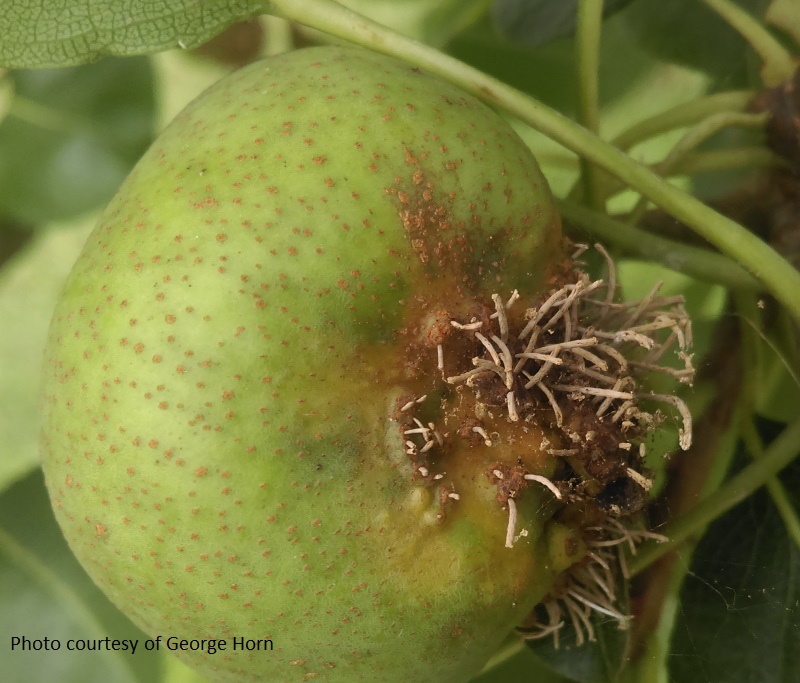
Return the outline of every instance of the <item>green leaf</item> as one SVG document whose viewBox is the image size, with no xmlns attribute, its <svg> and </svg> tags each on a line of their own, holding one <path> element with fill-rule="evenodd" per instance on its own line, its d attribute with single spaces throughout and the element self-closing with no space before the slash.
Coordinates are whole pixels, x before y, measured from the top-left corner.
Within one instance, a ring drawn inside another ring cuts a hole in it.
<svg viewBox="0 0 800 683">
<path fill-rule="evenodd" d="M 570 680 L 545 667 L 541 660 L 536 657 L 528 648 L 524 648 L 516 654 L 490 670 L 472 679 L 471 683 L 566 683 Z"/>
<path fill-rule="evenodd" d="M 11 220 L 7 220 L 0 216 L 0 268 L 25 246 L 24 245 L 30 241 L 32 234 L 30 227 Z M 2 271 L 0 271 L 0 280 L 2 280 Z"/>
<path fill-rule="evenodd" d="M 209 683 L 208 679 L 202 676 L 196 671 L 173 656 L 164 656 L 163 667 L 162 683 Z"/>
<path fill-rule="evenodd" d="M 534 48 L 513 44 L 502 38 L 488 17 L 454 39 L 447 49 L 455 57 L 517 88 L 533 95 L 568 114 L 575 109 L 574 52 L 571 41 L 565 40 Z"/>
<path fill-rule="evenodd" d="M 540 99 L 566 115 L 574 115 L 576 96 L 575 75 L 576 71 L 574 41 L 570 39 L 563 39 L 537 47 L 514 44 L 503 38 L 492 24 L 490 18 L 486 17 L 456 38 L 448 47 L 448 51 L 456 57 L 483 71 Z M 612 103 L 624 97 L 641 82 L 654 77 L 652 72 L 656 64 L 635 42 L 624 27 L 621 13 L 605 23 L 601 49 L 600 96 L 604 111 Z M 628 110 L 627 115 L 632 120 L 638 115 L 636 111 Z"/>
<path fill-rule="evenodd" d="M 60 70 L 21 71 L 13 74 L 15 93 L 8 116 L 0 125 L 0 212 L 23 222 L 35 223 L 72 217 L 107 202 L 153 138 L 155 109 L 154 82 L 149 61 L 143 57 L 129 60 L 107 59 L 95 64 Z"/>
<path fill-rule="evenodd" d="M 531 651 L 546 665 L 565 678 L 583 683 L 605 683 L 618 680 L 624 667 L 629 645 L 629 631 L 621 631 L 615 622 L 609 620 L 603 621 L 595 616 L 593 623 L 596 641 L 578 645 L 569 618 L 559 634 L 559 648 L 555 648 L 550 638 L 528 641 Z"/>
<path fill-rule="evenodd" d="M 785 423 L 791 422 L 797 415 L 797 407 L 800 403 L 800 389 L 795 378 L 788 370 L 784 360 L 771 349 L 765 353 L 764 365 L 761 380 L 756 387 L 757 393 L 757 412 L 768 419 Z"/>
<path fill-rule="evenodd" d="M 0 491 L 38 465 L 38 391 L 43 349 L 52 312 L 64 281 L 94 221 L 94 217 L 68 225 L 61 225 L 41 233 L 0 270 L 0 356 L 3 360 L 0 364 Z"/>
<path fill-rule="evenodd" d="M 800 550 L 790 541 L 779 515 L 764 489 L 712 524 L 695 551 L 691 567 L 681 594 L 681 603 L 669 660 L 671 681 L 724 681 L 728 683 L 751 681 L 794 681 L 800 666 Z M 800 507 L 800 461 L 796 461 L 780 476 L 795 508 Z M 770 425 L 770 431 L 777 431 L 776 425 Z"/>
<path fill-rule="evenodd" d="M 3 645 L 3 683 L 28 683 L 32 681 L 58 681 L 64 683 L 150 683 L 159 679 L 161 654 L 144 650 L 145 635 L 112 605 L 91 581 L 71 554 L 53 517 L 41 474 L 37 471 L 7 490 L 0 498 L 0 638 Z M 135 653 L 107 651 L 77 652 L 67 650 L 69 639 L 106 639 L 138 639 L 139 643 Z M 60 650 L 38 651 L 11 650 L 11 639 L 24 636 L 31 640 L 47 638 L 60 640 Z"/>
<path fill-rule="evenodd" d="M 573 34 L 575 30 L 578 4 L 578 0 L 496 0 L 492 9 L 492 17 L 502 33 L 516 42 L 532 47 L 542 45 Z M 606 0 L 603 7 L 603 16 L 608 17 L 628 5 L 633 0 Z"/>
<path fill-rule="evenodd" d="M 623 15 L 630 30 L 643 47 L 659 58 L 699 69 L 723 80 L 727 88 L 760 83 L 758 76 L 759 61 L 742 36 L 702 2 L 695 0 L 637 0 Z M 762 18 L 769 0 L 733 0 L 754 16 Z"/>
<path fill-rule="evenodd" d="M 93 61 L 104 55 L 140 55 L 177 47 L 194 49 L 236 21 L 248 18 L 261 12 L 265 3 L 254 0 L 214 0 L 210 1 L 182 0 L 38 0 L 34 9 L 30 0 L 5 0 L 0 19 L 0 65 L 7 68 L 60 67 Z"/>
</svg>

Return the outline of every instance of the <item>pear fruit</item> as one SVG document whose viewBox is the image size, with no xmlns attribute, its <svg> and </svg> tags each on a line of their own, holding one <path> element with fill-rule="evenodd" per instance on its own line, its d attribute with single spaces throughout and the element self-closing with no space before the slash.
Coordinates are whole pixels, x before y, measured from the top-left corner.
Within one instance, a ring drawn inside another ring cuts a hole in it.
<svg viewBox="0 0 800 683">
<path fill-rule="evenodd" d="M 505 120 L 481 102 L 416 67 L 358 48 L 328 47 L 300 50 L 249 65 L 219 82 L 186 108 L 143 156 L 104 213 L 72 271 L 53 318 L 46 354 L 42 461 L 55 514 L 75 554 L 102 590 L 145 631 L 212 681 L 463 681 L 474 675 L 582 552 L 580 535 L 552 519 L 553 494 L 533 485 L 515 505 L 499 490 L 497 473 L 519 470 L 547 477 L 556 459 L 546 453 L 549 425 L 502 415 L 466 385 L 446 381 L 471 366 L 478 338 L 455 333 L 483 322 L 485 335 L 500 335 L 497 302 L 540 295 L 564 260 L 559 218 L 535 158 Z M 517 539 L 508 544 L 510 504 Z"/>
</svg>

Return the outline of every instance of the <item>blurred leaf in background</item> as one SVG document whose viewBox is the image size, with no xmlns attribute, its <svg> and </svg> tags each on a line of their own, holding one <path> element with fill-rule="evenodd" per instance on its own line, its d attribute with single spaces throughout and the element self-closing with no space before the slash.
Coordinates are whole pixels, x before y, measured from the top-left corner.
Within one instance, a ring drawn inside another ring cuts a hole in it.
<svg viewBox="0 0 800 683">
<path fill-rule="evenodd" d="M 574 34 L 578 9 L 578 0 L 495 0 L 492 9 L 492 18 L 502 33 L 513 41 L 531 47 L 536 47 Z M 603 4 L 603 16 L 607 18 L 627 5 L 633 0 L 606 0 Z"/>
<path fill-rule="evenodd" d="M 625 23 L 642 48 L 659 58 L 688 66 L 705 72 L 715 78 L 719 89 L 733 89 L 748 84 L 758 68 L 758 61 L 742 36 L 702 2 L 695 0 L 636 0 L 625 14 Z M 763 17 L 771 0 L 732 0 L 755 17 Z"/>
<path fill-rule="evenodd" d="M 800 551 L 790 537 L 774 503 L 765 488 L 760 491 L 714 522 L 695 550 L 689 571 L 681 593 L 669 662 L 671 681 L 745 681 L 786 682 L 795 680 L 800 667 Z M 800 461 L 796 461 L 780 475 L 792 507 L 796 510 L 800 508 Z M 780 424 L 761 421 L 762 438 L 776 435 L 781 428 Z"/>
<path fill-rule="evenodd" d="M 616 621 L 609 619 L 602 623 L 600 619 L 593 619 L 595 641 L 578 643 L 575 636 L 575 632 L 570 625 L 561 630 L 558 648 L 554 648 L 552 638 L 528 641 L 527 645 L 540 661 L 569 680 L 584 683 L 605 683 L 618 680 L 629 655 L 629 644 L 628 632 L 620 630 Z"/>
<path fill-rule="evenodd" d="M 61 683 L 120 683 L 153 682 L 160 679 L 161 653 L 145 651 L 144 642 L 147 637 L 116 609 L 92 582 L 72 554 L 52 515 L 41 472 L 37 470 L 15 484 L 0 497 L 0 603 L 3 607 L 0 623 L 0 637 L 4 648 L 10 648 L 11 637 L 26 637 L 30 640 L 48 638 L 61 640 L 59 651 L 15 651 L 13 656 L 8 656 L 9 650 L 5 650 L 2 681 L 10 683 L 57 681 Z M 134 655 L 129 651 L 67 651 L 67 639 L 103 639 L 107 637 L 114 639 L 139 639 L 139 644 Z"/>
<path fill-rule="evenodd" d="M 53 309 L 66 277 L 96 219 L 93 215 L 67 224 L 48 225 L 35 232 L 31 241 L 0 268 L 0 395 L 0 490 L 38 465 L 38 394 L 43 348 Z"/>
<path fill-rule="evenodd" d="M 5 75 L 13 82 L 14 92 L 5 118 L 0 124 L 0 214 L 28 224 L 71 218 L 107 202 L 135 162 L 148 146 L 154 135 L 154 83 L 149 59 L 143 58 L 106 59 L 94 64 L 65 69 L 17 71 Z"/>
</svg>

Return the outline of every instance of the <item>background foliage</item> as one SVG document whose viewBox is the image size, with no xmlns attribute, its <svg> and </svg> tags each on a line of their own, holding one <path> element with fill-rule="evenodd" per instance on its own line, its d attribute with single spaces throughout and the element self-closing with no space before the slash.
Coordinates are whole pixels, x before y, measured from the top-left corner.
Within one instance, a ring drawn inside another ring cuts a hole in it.
<svg viewBox="0 0 800 683">
<path fill-rule="evenodd" d="M 251 0 L 156 3 L 139 0 L 39 0 L 40 12 L 31 12 L 29 0 L 9 0 L 0 16 L 0 64 L 9 68 L 0 81 L 0 637 L 5 681 L 200 683 L 193 673 L 163 654 L 8 653 L 10 637 L 143 637 L 97 590 L 73 558 L 52 518 L 37 461 L 37 392 L 40 358 L 50 314 L 66 274 L 100 211 L 150 141 L 187 102 L 234 67 L 265 55 L 332 40 L 316 30 L 260 13 L 269 5 Z M 522 681 L 788 681 L 800 666 L 799 468 L 796 462 L 761 491 L 716 519 L 693 549 L 692 544 L 632 582 L 632 606 L 644 616 L 629 634 L 598 624 L 599 642 L 580 649 L 543 642 L 526 649 L 512 646 L 477 680 L 483 683 Z M 770 84 L 762 55 L 711 3 L 700 0 L 606 0 L 597 74 L 598 134 L 606 140 L 627 140 L 631 155 L 760 233 L 789 259 L 800 263 L 800 190 L 795 169 L 768 147 L 762 120 L 730 118 L 715 128 L 708 119 L 729 109 L 690 117 L 691 104 L 713 94 L 747 91 L 742 103 Z M 680 251 L 654 264 L 646 242 L 635 250 L 613 235 L 601 239 L 621 259 L 620 277 L 629 297 L 641 296 L 660 278 L 667 292 L 683 293 L 695 322 L 699 383 L 687 396 L 701 430 L 695 450 L 668 469 L 658 460 L 660 500 L 653 513 L 657 524 L 691 510 L 694 503 L 761 453 L 799 413 L 797 323 L 758 288 L 735 291 L 709 282 L 709 274 L 686 268 Z M 349 7 L 478 68 L 574 118 L 586 119 L 576 74 L 580 42 L 578 0 L 348 0 Z M 581 200 L 581 167 L 576 155 L 530 127 L 514 123 L 536 153 L 557 197 Z M 794 0 L 725 0 L 724 5 L 745 9 L 789 55 L 800 50 L 800 5 Z M 638 217 L 647 234 L 691 246 L 707 246 L 676 222 L 651 206 Z M 638 194 L 602 174 L 605 209 L 622 220 L 639 202 Z M 651 452 L 674 449 L 676 434 L 667 429 Z M 575 221 L 567 225 L 576 239 L 598 239 Z M 788 187 L 788 198 L 774 191 L 775 171 Z M 651 124 L 664 111 L 667 123 Z"/>
</svg>

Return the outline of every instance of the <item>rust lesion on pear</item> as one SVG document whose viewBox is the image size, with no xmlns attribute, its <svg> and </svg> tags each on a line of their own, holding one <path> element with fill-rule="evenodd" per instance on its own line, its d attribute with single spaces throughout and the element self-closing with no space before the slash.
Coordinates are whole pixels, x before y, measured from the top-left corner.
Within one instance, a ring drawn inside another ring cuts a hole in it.
<svg viewBox="0 0 800 683">
<path fill-rule="evenodd" d="M 618 301 L 614 261 L 598 246 L 608 265 L 605 279 L 592 279 L 580 268 L 581 247 L 554 272 L 545 291 L 480 296 L 446 275 L 425 282 L 425 294 L 417 294 L 406 303 L 406 325 L 398 333 L 402 373 L 398 378 L 407 389 L 392 413 L 411 464 L 413 485 L 431 490 L 431 506 L 440 503 L 435 523 L 445 524 L 453 513 L 475 517 L 476 499 L 492 488 L 495 505 L 506 512 L 505 547 L 512 548 L 528 531 L 519 505 L 534 487 L 546 519 L 577 532 L 583 545 L 601 559 L 578 560 L 574 573 L 564 578 L 564 590 L 553 590 L 549 609 L 570 592 L 586 591 L 586 576 L 600 575 L 595 564 L 614 566 L 617 545 L 655 536 L 636 527 L 637 515 L 646 504 L 652 481 L 644 463 L 646 439 L 670 414 L 679 420 L 681 447 L 691 442 L 691 415 L 678 396 L 655 394 L 646 387 L 649 376 L 656 372 L 690 385 L 694 375 L 691 357 L 691 326 L 680 297 L 659 296 L 658 285 L 640 301 Z M 609 577 L 590 590 L 593 602 L 622 623 L 626 620 L 608 596 Z M 532 631 L 538 636 L 551 632 L 556 622 L 548 620 Z"/>
</svg>

